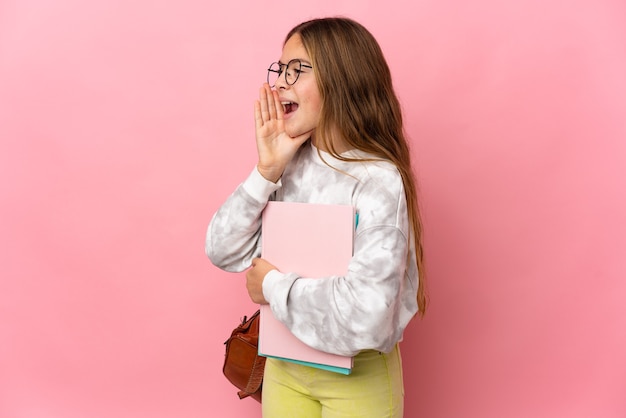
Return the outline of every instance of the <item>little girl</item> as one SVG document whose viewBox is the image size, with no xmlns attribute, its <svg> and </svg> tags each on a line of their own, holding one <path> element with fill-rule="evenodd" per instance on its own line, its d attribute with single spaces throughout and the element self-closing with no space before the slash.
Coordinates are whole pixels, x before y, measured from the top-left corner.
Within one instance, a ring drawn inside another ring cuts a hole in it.
<svg viewBox="0 0 626 418">
<path fill-rule="evenodd" d="M 353 372 L 348 376 L 273 359 L 267 359 L 263 384 L 263 416 L 267 418 L 362 417 L 378 418 L 403 416 L 403 394 L 402 367 L 398 344 L 408 323 L 418 312 L 423 315 L 426 305 L 423 274 L 422 230 L 408 145 L 403 128 L 400 105 L 393 89 L 390 72 L 378 43 L 361 24 L 346 18 L 314 19 L 296 26 L 287 35 L 279 61 L 271 65 L 255 106 L 256 136 L 258 163 L 247 178 L 217 211 L 210 223 L 206 239 L 206 253 L 216 266 L 229 271 L 247 271 L 247 290 L 254 303 L 269 304 L 274 314 L 303 342 L 325 352 L 355 357 Z M 352 205 L 359 215 L 354 242 L 354 253 L 346 276 L 307 278 L 280 271 L 267 260 L 260 258 L 261 213 L 269 200 Z"/>
</svg>

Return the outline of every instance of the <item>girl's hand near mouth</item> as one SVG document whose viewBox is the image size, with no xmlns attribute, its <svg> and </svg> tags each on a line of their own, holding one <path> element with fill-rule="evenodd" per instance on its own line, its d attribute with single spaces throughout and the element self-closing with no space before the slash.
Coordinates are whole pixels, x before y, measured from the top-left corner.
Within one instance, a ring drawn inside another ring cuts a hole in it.
<svg viewBox="0 0 626 418">
<path fill-rule="evenodd" d="M 259 99 L 255 103 L 256 142 L 259 159 L 257 166 L 259 173 L 266 179 L 275 183 L 280 179 L 286 166 L 299 148 L 310 136 L 310 132 L 292 138 L 285 132 L 284 123 L 284 111 L 277 92 L 271 89 L 266 82 L 259 91 Z"/>
</svg>

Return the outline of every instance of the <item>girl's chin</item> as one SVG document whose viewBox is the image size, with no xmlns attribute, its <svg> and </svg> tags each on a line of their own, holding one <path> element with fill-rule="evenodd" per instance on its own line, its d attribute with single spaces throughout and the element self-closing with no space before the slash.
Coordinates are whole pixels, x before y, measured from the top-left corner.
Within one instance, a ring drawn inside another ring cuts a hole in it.
<svg viewBox="0 0 626 418">
<path fill-rule="evenodd" d="M 295 138 L 305 134 L 309 134 L 309 136 L 314 131 L 310 129 L 306 129 L 295 127 L 289 128 L 291 127 L 285 126 L 285 131 L 290 138 Z"/>
</svg>

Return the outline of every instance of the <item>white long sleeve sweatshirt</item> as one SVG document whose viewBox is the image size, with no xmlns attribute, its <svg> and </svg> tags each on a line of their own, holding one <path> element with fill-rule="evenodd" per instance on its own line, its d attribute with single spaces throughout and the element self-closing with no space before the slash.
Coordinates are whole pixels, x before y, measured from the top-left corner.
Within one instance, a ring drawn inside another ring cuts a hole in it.
<svg viewBox="0 0 626 418">
<path fill-rule="evenodd" d="M 206 237 L 206 252 L 213 264 L 227 271 L 239 272 L 249 268 L 252 259 L 261 255 L 261 214 L 268 200 L 351 205 L 356 207 L 359 221 L 355 233 L 354 252 L 346 277 L 302 278 L 293 273 L 273 271 L 267 274 L 263 283 L 263 292 L 276 318 L 285 324 L 293 334 L 305 343 L 319 350 L 340 355 L 354 355 L 368 348 L 388 353 L 402 337 L 405 328 L 418 310 L 416 299 L 418 275 L 413 245 L 408 242 L 409 228 L 406 202 L 402 180 L 395 166 L 388 162 L 346 162 L 334 158 L 328 153 L 320 152 L 323 160 L 315 147 L 307 142 L 300 149 L 288 166 L 279 182 L 275 184 L 264 179 L 255 168 L 249 176 L 220 207 L 211 220 Z M 346 152 L 347 157 L 366 158 L 370 156 L 356 151 Z"/>
</svg>

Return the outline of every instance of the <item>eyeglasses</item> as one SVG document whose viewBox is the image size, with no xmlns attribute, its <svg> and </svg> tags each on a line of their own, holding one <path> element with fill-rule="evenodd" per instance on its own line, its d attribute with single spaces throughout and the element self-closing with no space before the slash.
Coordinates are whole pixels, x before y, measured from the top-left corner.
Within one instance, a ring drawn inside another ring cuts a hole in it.
<svg viewBox="0 0 626 418">
<path fill-rule="evenodd" d="M 267 82 L 273 88 L 282 74 L 285 73 L 285 80 L 288 85 L 294 85 L 298 79 L 303 68 L 313 69 L 311 65 L 303 64 L 300 59 L 293 59 L 287 64 L 276 62 L 272 63 L 268 69 L 267 78 Z"/>
</svg>

